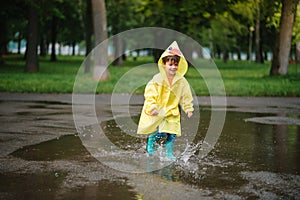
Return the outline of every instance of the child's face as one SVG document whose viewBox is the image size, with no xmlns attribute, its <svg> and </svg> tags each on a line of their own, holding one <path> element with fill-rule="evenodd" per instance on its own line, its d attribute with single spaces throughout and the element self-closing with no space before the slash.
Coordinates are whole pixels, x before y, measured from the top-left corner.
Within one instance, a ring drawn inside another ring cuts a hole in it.
<svg viewBox="0 0 300 200">
<path fill-rule="evenodd" d="M 167 76 L 167 77 L 171 78 L 169 77 L 174 77 L 178 69 L 178 63 L 176 62 L 173 61 L 175 60 L 168 60 L 165 65 L 165 69 Z"/>
</svg>

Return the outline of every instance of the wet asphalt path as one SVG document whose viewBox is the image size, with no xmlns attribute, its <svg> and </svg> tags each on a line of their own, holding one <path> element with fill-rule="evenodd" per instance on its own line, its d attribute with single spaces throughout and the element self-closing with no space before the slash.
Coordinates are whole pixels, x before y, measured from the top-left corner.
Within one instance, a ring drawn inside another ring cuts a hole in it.
<svg viewBox="0 0 300 200">
<path fill-rule="evenodd" d="M 72 94 L 34 94 L 0 93 L 0 169 L 1 183 L 0 188 L 0 199 L 23 199 L 32 198 L 55 199 L 64 199 L 68 198 L 79 199 L 118 199 L 122 193 L 123 199 L 137 199 L 141 197 L 145 199 L 156 199 L 162 195 L 157 188 L 175 191 L 163 194 L 166 199 L 197 199 L 201 197 L 210 199 L 211 191 L 197 189 L 187 185 L 177 183 L 171 185 L 154 176 L 147 174 L 127 174 L 108 168 L 91 157 L 84 147 L 78 143 L 78 152 L 71 153 L 69 159 L 54 159 L 28 160 L 16 157 L 12 153 L 30 146 L 40 144 L 67 136 L 74 136 L 77 132 L 74 123 L 72 112 Z M 269 114 L 278 114 L 276 118 L 269 118 L 247 119 L 258 123 L 275 124 L 282 123 L 300 125 L 299 119 L 300 113 L 300 98 L 292 97 L 288 98 L 252 97 L 227 97 L 227 111 Z M 95 99 L 96 103 L 96 108 L 101 120 L 108 120 L 113 118 L 110 108 L 111 95 L 97 95 Z M 198 97 L 199 106 L 210 107 L 210 97 Z M 131 104 L 142 105 L 143 101 L 143 96 L 135 96 L 131 98 Z M 145 179 L 153 184 L 154 189 L 142 185 Z M 219 109 L 224 109 L 224 102 L 220 102 Z M 122 96 L 118 99 L 122 102 Z"/>
</svg>

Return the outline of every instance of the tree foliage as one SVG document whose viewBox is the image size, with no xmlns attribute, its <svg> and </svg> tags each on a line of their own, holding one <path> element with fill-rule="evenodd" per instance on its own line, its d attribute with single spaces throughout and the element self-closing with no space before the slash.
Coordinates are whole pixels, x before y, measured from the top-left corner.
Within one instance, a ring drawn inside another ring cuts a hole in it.
<svg viewBox="0 0 300 200">
<path fill-rule="evenodd" d="M 210 47 L 213 56 L 219 57 L 223 56 L 224 61 L 229 58 L 229 53 L 236 53 L 240 59 L 240 54 L 248 51 L 251 35 L 248 27 L 254 27 L 253 38 L 253 49 L 256 54 L 256 61 L 261 62 L 266 57 L 267 53 L 273 51 L 277 33 L 281 31 L 280 26 L 281 22 L 283 0 L 202 0 L 200 1 L 188 0 L 106 0 L 107 22 L 107 31 L 110 36 L 129 29 L 148 26 L 155 27 L 162 27 L 172 29 L 188 35 L 204 46 Z M 52 43 L 52 54 L 51 59 L 55 61 L 56 49 L 53 45 L 57 44 L 74 46 L 80 43 L 86 43 L 88 53 L 91 49 L 92 29 L 91 9 L 88 3 L 92 0 L 12 0 L 10 1 L 1 1 L 0 6 L 0 17 L 5 20 L 0 20 L 0 56 L 7 52 L 7 43 L 12 40 L 19 42 L 23 39 L 29 42 L 28 37 L 31 32 L 29 29 L 28 11 L 31 6 L 37 10 L 38 20 L 38 28 L 37 38 L 41 56 L 49 54 L 48 50 Z M 124 52 L 128 43 L 127 41 L 120 41 L 116 39 L 114 43 L 114 48 L 116 52 Z M 296 44 L 299 39 L 297 25 L 299 23 L 295 23 L 292 44 Z M 297 4 L 300 0 L 287 0 Z M 122 65 L 121 58 L 116 64 Z M 159 55 L 159 51 L 154 55 Z"/>
</svg>

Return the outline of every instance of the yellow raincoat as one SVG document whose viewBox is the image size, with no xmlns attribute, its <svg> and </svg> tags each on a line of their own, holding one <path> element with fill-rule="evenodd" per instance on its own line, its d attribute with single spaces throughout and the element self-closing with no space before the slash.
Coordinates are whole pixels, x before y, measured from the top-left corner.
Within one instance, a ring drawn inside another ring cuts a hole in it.
<svg viewBox="0 0 300 200">
<path fill-rule="evenodd" d="M 145 100 L 139 123 L 137 134 L 150 134 L 154 132 L 158 129 L 160 133 L 164 132 L 167 133 L 176 134 L 177 136 L 181 136 L 180 113 L 178 105 L 180 105 L 182 109 L 185 113 L 192 112 L 194 109 L 192 103 L 193 99 L 189 84 L 188 83 L 184 76 L 188 69 L 188 65 L 186 60 L 180 51 L 175 40 L 164 52 L 161 56 L 158 62 L 158 66 L 160 73 L 156 74 L 148 83 L 145 89 L 144 96 Z M 181 57 L 178 65 L 178 69 L 174 78 L 171 86 L 167 77 L 162 60 L 162 58 L 170 55 L 177 55 Z M 152 116 L 151 113 L 152 109 L 157 109 L 159 113 L 157 116 Z"/>
</svg>

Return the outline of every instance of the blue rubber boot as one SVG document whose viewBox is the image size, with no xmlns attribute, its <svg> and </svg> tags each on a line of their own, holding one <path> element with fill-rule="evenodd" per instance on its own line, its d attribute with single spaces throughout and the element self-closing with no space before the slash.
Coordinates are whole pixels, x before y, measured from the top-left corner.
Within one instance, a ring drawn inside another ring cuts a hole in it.
<svg viewBox="0 0 300 200">
<path fill-rule="evenodd" d="M 153 154 L 155 151 L 156 135 L 154 132 L 153 134 L 149 135 L 147 142 L 146 150 L 147 152 L 150 156 L 153 155 Z"/>
<path fill-rule="evenodd" d="M 174 144 L 174 142 L 170 141 L 167 140 L 165 144 L 165 149 L 166 153 L 165 154 L 166 158 L 167 158 L 174 161 L 176 160 L 176 158 L 173 154 Z"/>
</svg>

